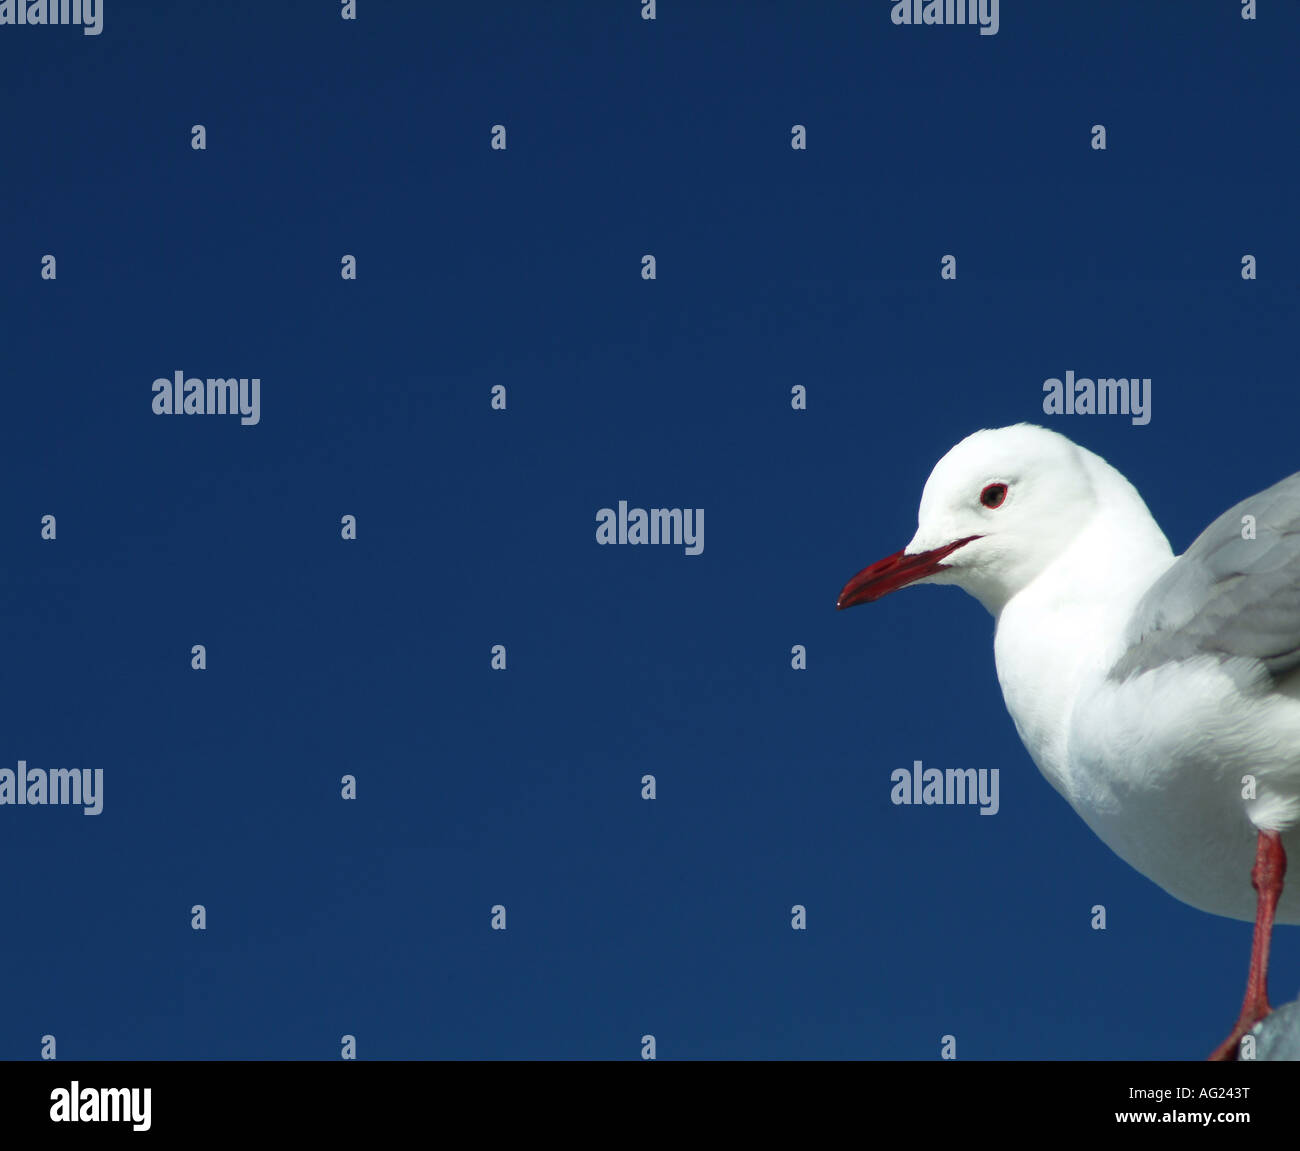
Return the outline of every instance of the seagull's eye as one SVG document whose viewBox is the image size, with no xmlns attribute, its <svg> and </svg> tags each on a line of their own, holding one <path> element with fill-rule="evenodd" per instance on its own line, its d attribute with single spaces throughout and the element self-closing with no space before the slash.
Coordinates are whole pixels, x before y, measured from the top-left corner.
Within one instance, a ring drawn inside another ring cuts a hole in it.
<svg viewBox="0 0 1300 1151">
<path fill-rule="evenodd" d="M 980 496 L 981 503 L 987 508 L 994 509 L 1000 506 L 1003 502 L 1007 493 L 1007 485 L 1003 483 L 993 483 L 984 487 Z"/>
</svg>

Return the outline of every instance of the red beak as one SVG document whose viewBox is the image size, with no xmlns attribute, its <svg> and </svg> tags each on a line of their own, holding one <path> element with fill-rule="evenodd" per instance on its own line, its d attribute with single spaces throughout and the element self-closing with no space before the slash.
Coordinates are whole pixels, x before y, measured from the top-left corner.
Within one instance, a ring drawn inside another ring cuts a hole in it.
<svg viewBox="0 0 1300 1151">
<path fill-rule="evenodd" d="M 958 549 L 980 536 L 970 536 L 936 549 L 909 555 L 901 551 L 876 562 L 858 573 L 844 587 L 838 596 L 837 609 L 842 610 L 864 602 L 874 601 L 889 593 L 943 569 L 946 565 L 939 562 Z"/>
</svg>

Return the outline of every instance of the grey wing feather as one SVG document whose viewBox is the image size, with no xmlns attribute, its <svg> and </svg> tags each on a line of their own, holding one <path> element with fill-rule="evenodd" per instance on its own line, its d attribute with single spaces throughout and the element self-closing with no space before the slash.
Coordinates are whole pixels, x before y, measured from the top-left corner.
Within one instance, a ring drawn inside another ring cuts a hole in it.
<svg viewBox="0 0 1300 1151">
<path fill-rule="evenodd" d="M 1238 504 L 1214 520 L 1142 597 L 1128 626 L 1126 650 L 1109 674 L 1117 680 L 1167 663 L 1207 654 L 1226 659 L 1237 657 L 1260 661 L 1275 680 L 1300 666 L 1300 476 L 1300 471 Z M 1254 516 L 1254 538 L 1243 538 L 1244 516 Z"/>
</svg>

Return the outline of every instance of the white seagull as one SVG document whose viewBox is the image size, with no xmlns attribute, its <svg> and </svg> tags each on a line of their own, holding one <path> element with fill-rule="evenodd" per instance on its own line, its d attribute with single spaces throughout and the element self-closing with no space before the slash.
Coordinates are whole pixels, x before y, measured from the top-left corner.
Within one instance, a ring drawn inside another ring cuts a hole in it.
<svg viewBox="0 0 1300 1151">
<path fill-rule="evenodd" d="M 1221 514 L 1178 558 L 1134 487 L 1103 459 L 1054 431 L 1025 424 L 972 433 L 936 464 L 921 495 L 917 532 L 907 547 L 859 572 L 840 592 L 838 608 L 848 608 L 911 584 L 956 584 L 979 600 L 995 618 L 994 657 L 1004 700 L 1026 749 L 1044 776 L 1111 850 L 1174 897 L 1203 911 L 1255 923 L 1246 995 L 1238 1022 L 1210 1059 L 1235 1060 L 1240 1039 L 1268 1013 L 1267 972 L 1272 923 L 1300 923 L 1300 884 L 1283 891 L 1287 852 L 1300 846 L 1300 471 Z"/>
</svg>

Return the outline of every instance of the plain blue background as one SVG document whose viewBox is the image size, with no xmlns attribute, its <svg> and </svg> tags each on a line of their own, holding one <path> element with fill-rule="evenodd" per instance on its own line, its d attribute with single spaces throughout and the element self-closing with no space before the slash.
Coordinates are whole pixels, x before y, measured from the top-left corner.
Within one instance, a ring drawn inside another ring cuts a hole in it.
<svg viewBox="0 0 1300 1151">
<path fill-rule="evenodd" d="M 655 1034 L 660 1058 L 936 1058 L 946 1033 L 963 1059 L 1203 1058 L 1237 1017 L 1251 929 L 1182 906 L 1109 853 L 1040 776 L 1017 739 L 994 677 L 991 618 L 957 590 L 921 588 L 839 615 L 835 594 L 859 568 L 908 542 L 924 478 L 949 445 L 980 426 L 1044 421 L 1106 457 L 1135 482 L 1178 551 L 1219 511 L 1300 467 L 1295 371 L 1299 8 L 1270 0 L 1246 23 L 1236 3 L 1002 3 L 1000 32 L 892 26 L 887 3 L 665 3 L 645 22 L 638 3 L 361 3 L 353 24 L 331 2 L 106 3 L 104 31 L 0 27 L 0 622 L 0 765 L 105 770 L 105 810 L 0 807 L 0 1058 L 36 1058 L 48 1032 L 68 1058 L 338 1058 L 341 1035 L 355 1034 L 360 1058 L 638 1058 L 642 1034 Z M 595 544 L 595 511 L 618 502 L 706 508 L 704 554 Z M 1152 377 L 1153 421 L 1042 415 L 1042 380 L 1066 373 Z M 262 379 L 262 422 L 153 416 L 151 382 L 175 373 Z M 928 766 L 999 768 L 1002 810 L 891 807 L 889 773 L 919 758 Z M 1300 931 L 1280 928 L 1274 946 L 1273 1001 L 1300 993 Z M 1259 258 L 1259 282 L 1240 280 L 1242 254 Z M 340 541 L 341 515 L 358 516 L 359 540 Z M 494 643 L 508 645 L 508 672 L 489 669 Z M 209 670 L 190 670 L 192 644 L 207 644 Z M 809 670 L 790 670 L 791 645 L 807 645 Z M 58 516 L 57 542 L 38 538 L 43 514 Z M 359 280 L 340 280 L 342 254 L 357 255 Z M 495 903 L 508 906 L 508 931 L 488 929 Z M 939 280 L 944 254 L 958 256 L 958 281 Z M 39 279 L 43 254 L 57 255 L 58 281 Z M 357 775 L 359 799 L 339 799 L 343 774 Z M 488 408 L 495 384 L 508 387 L 508 412 Z M 1090 930 L 1092 904 L 1107 906 L 1109 929 Z M 790 930 L 793 904 L 808 907 L 808 931 Z M 791 411 L 792 385 L 808 387 L 808 411 Z"/>
</svg>

